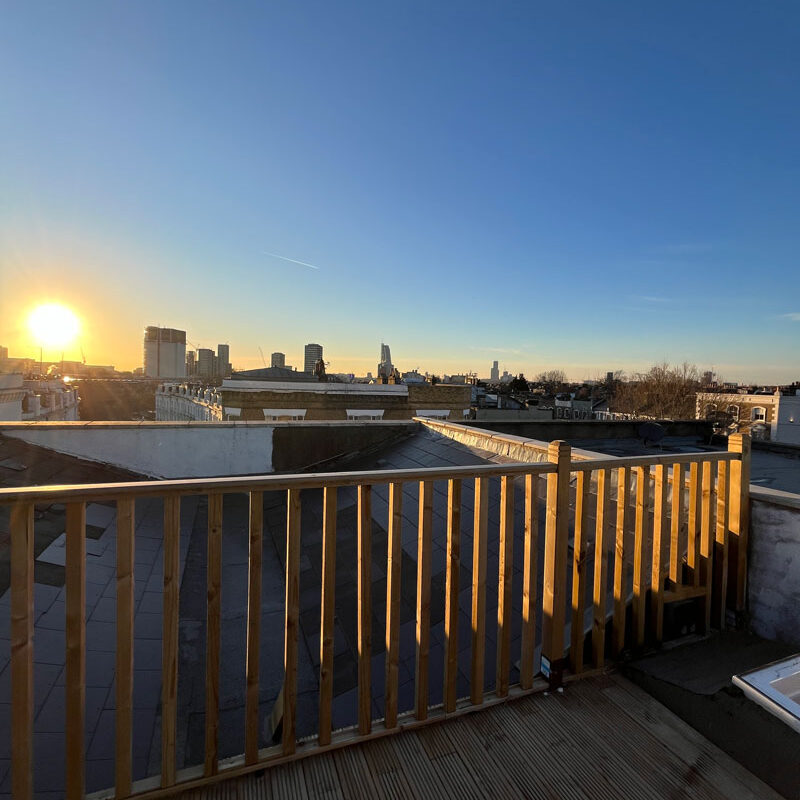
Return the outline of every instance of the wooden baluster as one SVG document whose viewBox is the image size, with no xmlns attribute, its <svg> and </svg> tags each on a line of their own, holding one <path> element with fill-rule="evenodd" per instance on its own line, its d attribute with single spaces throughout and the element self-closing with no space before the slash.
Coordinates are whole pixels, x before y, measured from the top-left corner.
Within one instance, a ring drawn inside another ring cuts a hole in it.
<svg viewBox="0 0 800 800">
<path fill-rule="evenodd" d="M 653 510 L 653 525 L 651 579 L 651 611 L 653 635 L 656 642 L 660 643 L 663 639 L 664 585 L 665 570 L 664 565 L 664 548 L 666 525 L 666 468 L 662 463 L 655 466 L 655 476 Z"/>
<path fill-rule="evenodd" d="M 83 797 L 85 786 L 85 755 L 84 751 L 85 725 L 85 663 L 86 641 L 85 618 L 86 588 L 85 502 L 67 503 L 66 512 L 66 564 L 65 568 L 66 590 L 66 722 L 65 732 L 66 798 L 73 800 Z"/>
<path fill-rule="evenodd" d="M 538 533 L 538 474 L 526 474 L 525 479 L 525 511 L 522 616 L 522 633 L 520 675 L 522 689 L 531 689 L 533 684 L 536 629 L 537 584 Z"/>
<path fill-rule="evenodd" d="M 749 497 L 750 477 L 751 445 L 750 436 L 746 434 L 734 434 L 729 437 L 728 444 L 729 452 L 738 454 L 740 458 L 730 463 L 730 525 L 730 560 L 729 605 L 739 614 L 745 610 L 746 600 L 747 558 L 750 512 L 750 502 Z"/>
<path fill-rule="evenodd" d="M 446 568 L 445 617 L 444 707 L 447 712 L 455 711 L 457 698 L 458 660 L 459 579 L 460 567 L 460 536 L 462 483 L 460 479 L 450 479 L 448 483 L 447 561 Z"/>
<path fill-rule="evenodd" d="M 720 461 L 717 466 L 717 507 L 715 541 L 713 553 L 713 593 L 712 608 L 713 620 L 718 626 L 720 630 L 724 630 L 726 623 L 726 604 L 728 584 L 729 558 L 728 535 L 728 462 Z"/>
<path fill-rule="evenodd" d="M 702 465 L 702 484 L 700 550 L 701 567 L 702 575 L 701 581 L 706 590 L 704 612 L 705 632 L 709 631 L 711 620 L 712 579 L 712 559 L 713 555 L 712 538 L 712 514 L 713 466 L 712 462 L 704 461 Z"/>
<path fill-rule="evenodd" d="M 565 441 L 554 441 L 549 444 L 548 461 L 557 464 L 557 472 L 547 475 L 547 505 L 543 595 L 543 626 L 542 663 L 543 671 L 549 671 L 549 678 L 552 688 L 562 683 L 564 656 L 564 628 L 566 609 L 566 578 L 567 562 L 570 466 L 571 448 Z"/>
<path fill-rule="evenodd" d="M 617 657 L 621 654 L 625 646 L 628 580 L 628 568 L 626 548 L 626 512 L 629 500 L 630 490 L 630 468 L 624 467 L 617 470 L 618 479 L 616 505 L 616 531 L 614 565 L 614 603 L 612 629 L 612 653 Z"/>
<path fill-rule="evenodd" d="M 179 584 L 180 526 L 180 497 L 176 495 L 164 497 L 164 546 L 162 660 L 162 759 L 161 778 L 162 788 L 174 785 L 176 777 L 177 686 L 178 674 Z"/>
<path fill-rule="evenodd" d="M 34 503 L 16 503 L 11 507 L 10 516 L 11 556 L 10 561 L 11 615 L 11 748 L 12 794 L 14 800 L 33 797 L 33 721 L 34 709 L 33 686 L 34 600 Z"/>
<path fill-rule="evenodd" d="M 476 478 L 474 493 L 473 567 L 472 585 L 471 672 L 471 704 L 482 704 L 484 688 L 485 644 L 486 569 L 488 530 L 488 478 Z"/>
<path fill-rule="evenodd" d="M 223 496 L 219 494 L 209 494 L 208 499 L 207 583 L 206 669 L 205 744 L 205 753 L 204 776 L 216 775 L 218 769 L 219 685 L 220 678 L 221 623 L 221 552 Z"/>
<path fill-rule="evenodd" d="M 609 505 L 610 495 L 610 474 L 608 470 L 604 469 L 597 472 L 597 496 L 594 559 L 593 608 L 592 643 L 592 659 L 594 668 L 601 668 L 604 664 L 606 624 L 606 608 L 608 563 L 607 550 L 605 545 L 606 511 Z"/>
<path fill-rule="evenodd" d="M 572 607 L 571 628 L 570 665 L 573 672 L 577 674 L 583 670 L 584 642 L 584 617 L 587 577 L 587 555 L 588 517 L 588 499 L 591 475 L 581 471 L 577 473 L 574 532 L 573 555 Z"/>
<path fill-rule="evenodd" d="M 130 498 L 117 499 L 116 539 L 116 559 L 117 565 L 116 598 L 117 642 L 115 680 L 116 693 L 115 746 L 115 788 L 117 797 L 126 797 L 132 793 L 132 734 L 133 712 L 132 700 L 133 684 L 134 602 L 135 597 L 134 558 L 135 547 L 134 532 L 135 512 L 134 501 Z"/>
<path fill-rule="evenodd" d="M 294 754 L 296 747 L 296 719 L 297 673 L 299 619 L 299 577 L 301 518 L 301 504 L 300 489 L 289 489 L 287 503 L 286 585 L 285 614 L 285 637 L 284 662 L 285 672 L 283 693 L 282 754 L 287 755 Z"/>
<path fill-rule="evenodd" d="M 645 610 L 646 604 L 645 557 L 644 553 L 649 502 L 649 467 L 636 467 L 637 481 L 634 550 L 633 598 L 633 616 L 634 638 L 637 647 L 643 647 L 645 639 Z"/>
<path fill-rule="evenodd" d="M 318 743 L 325 746 L 331 742 L 335 631 L 334 627 L 335 613 L 336 536 L 337 528 L 337 487 L 325 487 L 323 496 L 322 567 L 320 642 L 320 695 Z"/>
<path fill-rule="evenodd" d="M 371 486 L 361 485 L 358 488 L 358 531 L 357 535 L 358 567 L 358 728 L 360 735 L 365 735 L 371 732 L 371 545 L 372 533 Z"/>
<path fill-rule="evenodd" d="M 261 588 L 263 517 L 263 491 L 251 491 L 249 495 L 249 543 L 246 672 L 245 746 L 245 760 L 248 765 L 258 761 L 259 684 L 259 664 L 261 609 Z"/>
<path fill-rule="evenodd" d="M 508 693 L 510 666 L 513 558 L 514 514 L 514 488 L 513 477 L 502 476 L 501 481 L 500 519 L 499 534 L 499 557 L 497 633 L 496 676 L 496 693 L 498 697 L 505 697 Z"/>
<path fill-rule="evenodd" d="M 420 481 L 419 486 L 418 554 L 417 565 L 416 644 L 415 677 L 416 696 L 415 707 L 415 717 L 421 721 L 427 718 L 429 693 L 430 604 L 431 590 L 431 557 L 432 535 L 433 481 Z"/>
<path fill-rule="evenodd" d="M 700 504 L 702 495 L 700 485 L 700 463 L 692 462 L 689 467 L 689 497 L 687 519 L 687 564 L 691 571 L 692 585 L 697 588 L 700 584 L 700 523 L 701 515 Z"/>
<path fill-rule="evenodd" d="M 400 614 L 402 546 L 402 483 L 390 483 L 389 488 L 388 535 L 387 548 L 386 629 L 385 633 L 386 657 L 385 724 L 386 728 L 393 728 L 397 726 L 399 671 L 399 636 Z"/>
<path fill-rule="evenodd" d="M 682 556 L 681 537 L 683 521 L 683 508 L 684 470 L 682 464 L 677 463 L 673 465 L 672 480 L 671 527 L 670 554 L 669 577 L 674 584 L 682 584 L 683 580 L 682 571 Z"/>
</svg>

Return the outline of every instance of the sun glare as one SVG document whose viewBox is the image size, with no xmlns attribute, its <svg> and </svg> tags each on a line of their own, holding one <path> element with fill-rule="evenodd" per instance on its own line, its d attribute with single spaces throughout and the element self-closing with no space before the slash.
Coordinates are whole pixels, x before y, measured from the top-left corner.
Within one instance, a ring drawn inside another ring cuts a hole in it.
<svg viewBox="0 0 800 800">
<path fill-rule="evenodd" d="M 63 305 L 52 303 L 38 306 L 30 314 L 28 318 L 28 327 L 40 346 L 63 348 L 72 342 L 77 336 L 80 326 L 78 318 L 73 311 Z"/>
</svg>

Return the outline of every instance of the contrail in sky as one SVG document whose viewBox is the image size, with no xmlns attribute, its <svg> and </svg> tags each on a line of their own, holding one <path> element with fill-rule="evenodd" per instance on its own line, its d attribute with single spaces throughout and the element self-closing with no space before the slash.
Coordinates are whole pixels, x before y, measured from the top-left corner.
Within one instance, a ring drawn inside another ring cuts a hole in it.
<svg viewBox="0 0 800 800">
<path fill-rule="evenodd" d="M 315 270 L 319 270 L 320 267 L 306 262 L 290 258 L 273 253 L 265 251 L 263 251 L 263 254 L 276 258 L 289 262 L 308 267 Z"/>
</svg>

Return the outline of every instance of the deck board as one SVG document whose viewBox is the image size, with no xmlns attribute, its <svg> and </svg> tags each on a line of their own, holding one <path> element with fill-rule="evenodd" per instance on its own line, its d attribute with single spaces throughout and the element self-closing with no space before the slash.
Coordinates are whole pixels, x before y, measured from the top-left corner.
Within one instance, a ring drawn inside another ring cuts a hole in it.
<svg viewBox="0 0 800 800">
<path fill-rule="evenodd" d="M 573 682 L 561 693 L 531 695 L 469 714 L 266 769 L 263 773 L 221 783 L 185 797 L 252 799 L 289 797 L 328 798 L 415 797 L 490 798 L 628 798 L 632 800 L 655 800 L 680 798 L 781 800 L 778 794 L 627 679 L 614 673 Z"/>
</svg>

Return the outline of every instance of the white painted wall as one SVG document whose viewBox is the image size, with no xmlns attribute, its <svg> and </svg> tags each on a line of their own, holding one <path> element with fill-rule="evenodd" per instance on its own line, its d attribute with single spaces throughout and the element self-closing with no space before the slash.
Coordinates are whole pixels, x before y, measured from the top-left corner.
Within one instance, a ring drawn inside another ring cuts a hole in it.
<svg viewBox="0 0 800 800">
<path fill-rule="evenodd" d="M 800 495 L 751 486 L 751 518 L 748 581 L 748 596 L 750 624 L 755 633 L 767 639 L 776 639 L 800 647 L 800 534 Z"/>
<path fill-rule="evenodd" d="M 79 423 L 0 424 L 0 434 L 88 460 L 117 466 L 148 476 L 162 478 L 187 478 L 272 473 L 273 426 L 263 423 Z"/>
<path fill-rule="evenodd" d="M 771 436 L 773 441 L 790 444 L 800 444 L 800 396 L 781 396 L 778 405 L 776 418 L 772 425 Z"/>
</svg>

